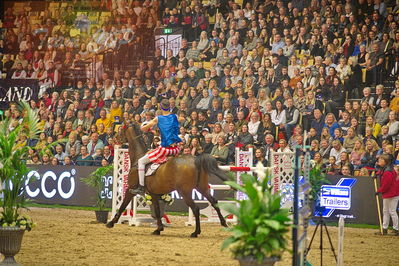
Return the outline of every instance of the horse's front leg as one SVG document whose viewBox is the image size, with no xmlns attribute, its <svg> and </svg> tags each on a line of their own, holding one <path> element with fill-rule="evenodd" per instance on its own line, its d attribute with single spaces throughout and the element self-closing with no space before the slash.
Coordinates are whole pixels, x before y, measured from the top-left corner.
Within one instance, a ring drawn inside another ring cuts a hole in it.
<svg viewBox="0 0 399 266">
<path fill-rule="evenodd" d="M 151 234 L 156 235 L 160 235 L 160 232 L 164 230 L 164 226 L 161 219 L 162 218 L 160 212 L 160 207 L 159 203 L 160 197 L 157 195 L 155 195 L 151 194 L 153 206 L 157 222 L 157 229 Z"/>
<path fill-rule="evenodd" d="M 117 223 L 120 217 L 125 210 L 127 206 L 131 201 L 134 195 L 136 194 L 133 194 L 129 191 L 134 187 L 130 186 L 129 187 L 126 191 L 124 199 L 118 211 L 112 220 L 105 225 L 109 228 L 115 227 L 114 226 L 114 224 Z"/>
</svg>

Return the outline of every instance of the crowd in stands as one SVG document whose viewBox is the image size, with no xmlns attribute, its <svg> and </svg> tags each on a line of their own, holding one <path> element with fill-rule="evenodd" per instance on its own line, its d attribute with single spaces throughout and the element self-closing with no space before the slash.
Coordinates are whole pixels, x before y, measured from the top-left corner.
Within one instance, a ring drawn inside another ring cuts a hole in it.
<svg viewBox="0 0 399 266">
<path fill-rule="evenodd" d="M 172 112 L 186 118 L 180 129 L 182 153 L 196 155 L 209 152 L 222 164 L 234 164 L 234 147 L 245 149 L 253 146 L 255 161 L 267 165 L 271 151 L 292 151 L 297 146 L 309 145 L 313 162 L 332 174 L 354 175 L 374 167 L 379 154 L 388 154 L 394 163 L 399 163 L 399 142 L 395 141 L 399 133 L 399 62 L 399 4 L 393 1 L 374 0 L 240 1 L 215 0 L 121 1 L 101 1 L 101 8 L 111 14 L 97 27 L 92 27 L 76 36 L 70 36 L 70 28 L 78 19 L 72 5 L 54 14 L 45 13 L 35 25 L 30 24 L 28 14 L 14 14 L 12 9 L 6 9 L 3 23 L 4 33 L 0 45 L 0 51 L 3 55 L 0 67 L 4 77 L 14 79 L 38 79 L 41 86 L 46 88 L 39 101 L 30 101 L 40 118 L 40 127 L 44 130 L 38 142 L 32 142 L 21 134 L 19 142 L 32 147 L 30 164 L 105 165 L 113 162 L 114 145 L 119 144 L 118 133 L 122 122 L 146 123 L 159 113 L 159 101 L 169 98 Z M 178 54 L 156 48 L 151 57 L 139 57 L 140 50 L 152 45 L 143 40 L 152 38 L 156 27 L 181 28 L 184 32 Z M 12 103 L 5 114 L 17 124 L 22 116 L 16 105 Z M 41 154 L 37 152 L 47 144 L 67 137 L 67 142 L 56 146 L 51 153 Z M 156 147 L 161 141 L 155 127 L 146 137 L 149 147 Z M 137 55 L 137 65 L 134 70 L 126 70 L 126 63 Z"/>
</svg>

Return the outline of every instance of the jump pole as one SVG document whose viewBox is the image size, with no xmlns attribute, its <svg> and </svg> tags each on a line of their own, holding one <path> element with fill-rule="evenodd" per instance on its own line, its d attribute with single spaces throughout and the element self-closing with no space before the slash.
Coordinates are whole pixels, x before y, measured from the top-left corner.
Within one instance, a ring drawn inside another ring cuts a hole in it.
<svg viewBox="0 0 399 266">
<path fill-rule="evenodd" d="M 382 219 L 381 214 L 381 210 L 379 198 L 377 194 L 375 196 L 377 207 L 379 221 L 380 231 L 381 235 L 383 235 Z M 374 183 L 375 192 L 377 192 L 378 191 L 377 178 L 375 175 L 374 171 L 372 175 L 372 176 Z"/>
<path fill-rule="evenodd" d="M 224 171 L 241 172 L 246 172 L 253 171 L 260 168 L 254 167 L 248 167 L 230 166 L 219 166 L 219 170 L 220 169 Z M 264 167 L 261 169 L 267 170 L 271 170 L 271 167 Z"/>
</svg>

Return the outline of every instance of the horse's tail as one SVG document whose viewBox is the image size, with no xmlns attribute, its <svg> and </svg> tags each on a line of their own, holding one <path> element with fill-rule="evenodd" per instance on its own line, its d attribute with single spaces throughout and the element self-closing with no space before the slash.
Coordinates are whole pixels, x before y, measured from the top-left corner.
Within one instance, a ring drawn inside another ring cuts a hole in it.
<svg viewBox="0 0 399 266">
<path fill-rule="evenodd" d="M 223 181 L 227 181 L 229 180 L 228 176 L 225 171 L 221 170 L 219 167 L 215 158 L 208 154 L 201 154 L 195 158 L 195 165 L 199 172 L 198 176 L 199 178 L 202 171 L 203 171 L 209 175 L 214 175 L 221 179 Z M 198 182 L 200 181 L 198 177 Z"/>
</svg>

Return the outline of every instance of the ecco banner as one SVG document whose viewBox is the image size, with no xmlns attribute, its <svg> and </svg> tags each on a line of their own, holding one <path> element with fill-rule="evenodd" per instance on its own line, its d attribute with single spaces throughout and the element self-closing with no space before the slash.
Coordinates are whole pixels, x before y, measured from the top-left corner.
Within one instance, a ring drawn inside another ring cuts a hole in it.
<svg viewBox="0 0 399 266">
<path fill-rule="evenodd" d="M 7 108 L 10 102 L 28 101 L 32 100 L 37 100 L 38 98 L 39 89 L 38 80 L 30 79 L 5 79 L 0 81 L 0 108 L 4 109 Z"/>
<path fill-rule="evenodd" d="M 25 193 L 31 201 L 43 204 L 57 204 L 73 206 L 94 206 L 96 199 L 95 190 L 82 182 L 81 179 L 87 177 L 96 170 L 96 167 L 74 166 L 30 166 L 31 170 L 28 174 L 28 178 L 25 189 Z M 104 187 L 102 193 L 102 197 L 107 199 L 107 206 L 111 207 L 112 191 L 112 175 L 103 177 Z"/>
</svg>

